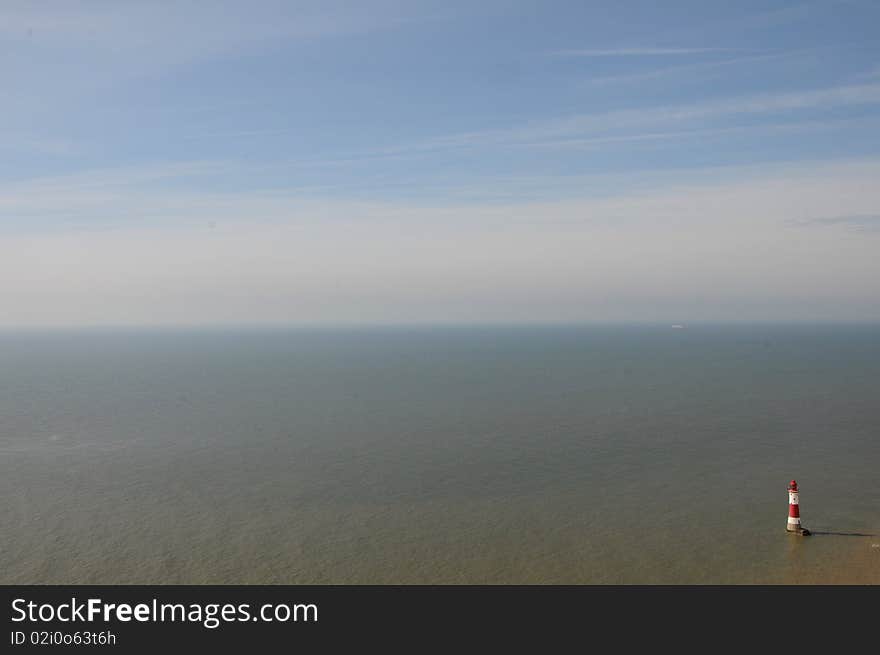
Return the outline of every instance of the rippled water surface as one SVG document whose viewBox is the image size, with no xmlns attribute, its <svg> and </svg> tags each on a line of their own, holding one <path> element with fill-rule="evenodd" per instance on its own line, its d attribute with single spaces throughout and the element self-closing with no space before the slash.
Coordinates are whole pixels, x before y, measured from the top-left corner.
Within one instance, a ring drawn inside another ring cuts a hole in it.
<svg viewBox="0 0 880 655">
<path fill-rule="evenodd" d="M 779 326 L 661 327 L 477 328 L 12 332 L 0 333 L 0 519 L 3 583 L 424 583 L 641 583 L 880 582 L 880 327 Z M 787 481 L 799 479 L 803 523 L 817 534 L 808 539 L 785 535 Z"/>
</svg>

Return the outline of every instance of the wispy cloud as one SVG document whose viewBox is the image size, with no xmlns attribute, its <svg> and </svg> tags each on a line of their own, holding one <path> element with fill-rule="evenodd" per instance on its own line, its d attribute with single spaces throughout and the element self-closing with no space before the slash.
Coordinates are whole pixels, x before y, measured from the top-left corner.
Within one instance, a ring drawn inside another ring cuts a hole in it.
<svg viewBox="0 0 880 655">
<path fill-rule="evenodd" d="M 645 142 L 649 143 L 674 141 L 678 143 L 683 143 L 734 135 L 780 134 L 794 132 L 817 132 L 852 128 L 877 129 L 880 125 L 880 118 L 872 118 L 861 119 L 808 120 L 793 122 L 772 122 L 756 124 L 656 132 L 644 132 L 613 136 L 562 138 L 518 144 L 518 147 L 555 149 L 595 149 L 610 145 Z"/>
<path fill-rule="evenodd" d="M 670 48 L 648 47 L 632 47 L 628 48 L 586 49 L 571 49 L 555 51 L 550 55 L 564 57 L 583 57 L 587 58 L 596 57 L 672 56 L 710 53 L 729 52 L 735 50 L 730 48 Z"/>
<path fill-rule="evenodd" d="M 93 169 L 52 176 L 45 176 L 4 184 L 0 188 L 0 204 L 19 194 L 41 194 L 58 195 L 83 190 L 120 187 L 132 187 L 167 180 L 176 180 L 214 174 L 229 170 L 233 165 L 229 161 L 202 161 L 168 162 L 122 166 L 104 169 Z"/>
<path fill-rule="evenodd" d="M 641 82 L 672 77 L 680 78 L 687 76 L 692 82 L 706 77 L 698 74 L 714 71 L 718 71 L 739 66 L 752 65 L 761 62 L 769 62 L 802 57 L 806 51 L 795 51 L 767 53 L 708 61 L 702 61 L 623 74 L 590 77 L 586 80 L 586 84 L 609 84 L 633 82 Z"/>
<path fill-rule="evenodd" d="M 521 145 L 561 138 L 612 136 L 619 137 L 623 134 L 683 124 L 691 127 L 696 123 L 751 115 L 755 116 L 808 110 L 880 104 L 880 83 L 864 83 L 788 92 L 728 97 L 680 105 L 666 105 L 592 113 L 576 114 L 555 119 L 532 121 L 526 124 L 507 128 L 455 134 L 397 148 L 394 152 L 436 150 L 484 146 Z"/>
<path fill-rule="evenodd" d="M 500 177 L 470 181 L 464 176 L 434 181 L 444 198 L 469 197 L 463 210 L 460 203 L 383 199 L 379 196 L 342 195 L 340 188 L 287 187 L 274 191 L 267 189 L 232 190 L 217 181 L 230 177 L 254 176 L 254 164 L 227 162 L 183 162 L 174 164 L 99 170 L 0 185 L 0 230 L 40 230 L 40 225 L 85 227 L 89 225 L 149 228 L 172 225 L 204 225 L 213 220 L 248 225 L 294 221 L 368 221 L 392 218 L 420 223 L 429 215 L 439 223 L 470 221 L 476 216 L 492 216 L 501 222 L 544 216 L 530 208 L 530 203 L 556 201 L 557 208 L 580 201 L 594 218 L 625 217 L 628 221 L 650 216 L 651 220 L 686 216 L 705 221 L 708 207 L 717 218 L 741 222 L 746 217 L 738 215 L 746 203 L 748 215 L 795 220 L 811 215 L 839 217 L 832 219 L 814 219 L 817 224 L 861 220 L 867 222 L 880 202 L 880 189 L 871 183 L 880 172 L 877 160 L 854 160 L 849 162 L 796 164 L 647 171 L 635 178 L 630 173 L 612 174 Z M 483 204 L 479 213 L 473 200 L 488 197 L 506 198 L 506 204 Z M 525 189 L 544 190 L 544 194 L 526 194 L 538 199 L 525 202 L 515 192 Z M 172 184 L 198 176 L 205 178 L 206 184 Z M 642 202 L 647 195 L 656 199 L 647 206 Z M 263 173 L 269 165 L 257 164 L 256 170 Z M 30 217 L 25 224 L 15 218 Z M 577 219 L 577 211 L 565 219 Z M 725 203 L 716 203 L 723 194 Z"/>
<path fill-rule="evenodd" d="M 845 215 L 811 218 L 793 221 L 792 224 L 798 226 L 839 226 L 860 232 L 876 232 L 880 233 L 880 214 L 855 214 L 853 215 Z"/>
</svg>

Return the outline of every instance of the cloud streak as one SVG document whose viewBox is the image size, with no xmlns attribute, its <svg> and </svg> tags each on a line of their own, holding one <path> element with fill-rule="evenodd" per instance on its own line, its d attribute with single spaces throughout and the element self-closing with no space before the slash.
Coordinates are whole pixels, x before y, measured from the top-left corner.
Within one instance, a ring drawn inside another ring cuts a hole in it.
<svg viewBox="0 0 880 655">
<path fill-rule="evenodd" d="M 633 57 L 656 56 L 673 56 L 728 52 L 735 50 L 731 48 L 675 48 L 637 47 L 632 48 L 584 49 L 573 49 L 554 51 L 551 55 L 562 57 L 602 58 L 609 57 Z"/>
<path fill-rule="evenodd" d="M 465 148 L 483 146 L 523 145 L 555 138 L 608 136 L 627 131 L 653 129 L 660 127 L 730 119 L 743 116 L 757 116 L 813 110 L 876 105 L 880 104 L 880 83 L 873 82 L 788 92 L 737 96 L 679 105 L 667 105 L 579 114 L 553 119 L 533 121 L 523 125 L 506 128 L 456 134 L 384 150 L 385 154 L 401 154 L 405 152 Z"/>
<path fill-rule="evenodd" d="M 789 51 L 745 56 L 708 61 L 702 61 L 643 71 L 613 75 L 591 77 L 584 82 L 592 85 L 640 82 L 670 78 L 685 79 L 692 81 L 708 77 L 701 74 L 724 70 L 728 68 L 763 62 L 779 61 L 799 57 L 810 51 Z"/>
<path fill-rule="evenodd" d="M 836 119 L 808 121 L 800 117 L 787 123 L 740 125 L 716 125 L 716 121 L 728 121 L 744 117 L 851 107 L 880 105 L 880 82 L 862 83 L 780 93 L 743 95 L 679 105 L 666 105 L 577 114 L 559 118 L 533 121 L 519 126 L 447 135 L 416 142 L 360 151 L 333 158 L 333 162 L 390 158 L 480 147 L 519 147 L 523 146 L 572 148 L 577 147 L 594 147 L 605 144 L 646 141 L 662 141 L 710 134 L 758 132 L 767 130 L 822 129 L 844 125 L 846 120 Z M 264 136 L 268 134 L 283 134 L 285 130 L 261 131 L 255 130 L 251 132 L 229 132 L 230 137 Z M 210 133 L 187 135 L 189 139 L 220 138 L 228 135 L 223 131 Z"/>
<path fill-rule="evenodd" d="M 794 225 L 801 226 L 821 226 L 829 227 L 842 226 L 858 232 L 876 232 L 880 233 L 880 214 L 857 214 L 853 215 L 842 215 L 814 218 L 805 219 L 794 222 Z"/>
</svg>

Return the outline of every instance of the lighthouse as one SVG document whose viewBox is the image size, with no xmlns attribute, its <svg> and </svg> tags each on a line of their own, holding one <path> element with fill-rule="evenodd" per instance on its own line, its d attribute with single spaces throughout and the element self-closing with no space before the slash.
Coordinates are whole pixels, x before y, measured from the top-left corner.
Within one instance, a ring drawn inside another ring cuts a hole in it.
<svg viewBox="0 0 880 655">
<path fill-rule="evenodd" d="M 789 499 L 789 510 L 787 526 L 787 531 L 793 533 L 804 536 L 809 536 L 810 532 L 802 527 L 800 519 L 799 506 L 799 492 L 796 480 L 791 480 L 788 487 Z"/>
</svg>

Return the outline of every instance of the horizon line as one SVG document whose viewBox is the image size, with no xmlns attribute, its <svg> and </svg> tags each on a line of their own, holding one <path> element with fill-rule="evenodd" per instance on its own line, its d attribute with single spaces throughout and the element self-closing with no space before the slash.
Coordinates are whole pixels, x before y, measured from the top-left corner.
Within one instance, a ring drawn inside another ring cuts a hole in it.
<svg viewBox="0 0 880 655">
<path fill-rule="evenodd" d="M 874 319 L 769 319 L 732 320 L 706 319 L 689 321 L 635 320 L 526 321 L 426 321 L 360 322 L 339 321 L 331 322 L 225 322 L 197 323 L 116 323 L 0 325 L 0 333 L 32 331 L 95 331 L 132 330 L 155 331 L 182 330 L 186 331 L 207 330 L 276 330 L 355 329 L 484 328 L 558 328 L 623 327 L 690 328 L 732 326 L 746 327 L 751 326 L 837 326 L 880 327 L 880 318 Z"/>
</svg>

